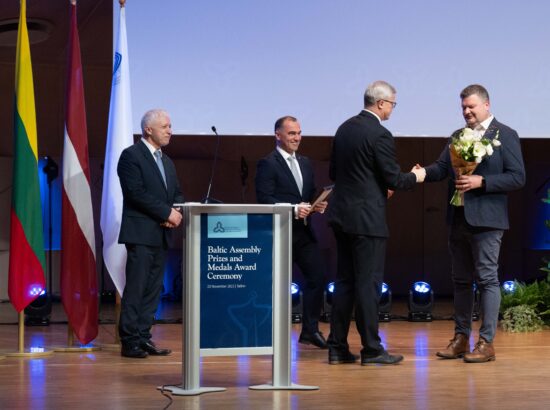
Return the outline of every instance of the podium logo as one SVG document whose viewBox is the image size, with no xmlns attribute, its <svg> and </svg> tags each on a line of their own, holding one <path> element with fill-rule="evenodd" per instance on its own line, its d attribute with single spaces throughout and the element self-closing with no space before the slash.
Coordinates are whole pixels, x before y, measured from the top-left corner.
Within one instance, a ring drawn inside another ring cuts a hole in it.
<svg viewBox="0 0 550 410">
<path fill-rule="evenodd" d="M 207 219 L 208 223 L 208 238 L 248 238 L 248 219 L 247 214 L 210 214 Z"/>
<path fill-rule="evenodd" d="M 213 228 L 213 232 L 218 233 L 225 232 L 225 230 L 223 226 L 221 221 L 217 221 L 219 222 L 216 222 L 216 226 Z"/>
</svg>

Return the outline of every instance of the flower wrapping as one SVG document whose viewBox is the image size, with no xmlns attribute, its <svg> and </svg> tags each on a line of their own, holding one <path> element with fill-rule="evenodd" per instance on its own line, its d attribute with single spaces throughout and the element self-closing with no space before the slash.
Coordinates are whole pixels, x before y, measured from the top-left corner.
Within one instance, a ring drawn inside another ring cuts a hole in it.
<svg viewBox="0 0 550 410">
<path fill-rule="evenodd" d="M 482 161 L 484 157 L 492 155 L 494 151 L 493 147 L 497 147 L 501 145 L 498 139 L 499 134 L 499 130 L 496 130 L 496 133 L 492 140 L 482 136 L 479 131 L 467 127 L 456 132 L 451 138 L 451 143 L 449 147 L 450 153 L 451 164 L 454 170 L 456 177 L 463 175 L 472 175 L 478 164 Z M 456 206 L 464 206 L 464 197 L 463 193 L 456 189 L 451 199 L 450 204 Z"/>
</svg>

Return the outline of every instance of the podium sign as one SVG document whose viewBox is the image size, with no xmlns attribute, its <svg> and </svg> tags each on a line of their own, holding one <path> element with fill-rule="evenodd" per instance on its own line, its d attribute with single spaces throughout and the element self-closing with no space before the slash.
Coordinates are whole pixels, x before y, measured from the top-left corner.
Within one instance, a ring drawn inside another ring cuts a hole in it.
<svg viewBox="0 0 550 410">
<path fill-rule="evenodd" d="M 181 205 L 184 211 L 185 229 L 183 309 L 183 341 L 182 386 L 162 386 L 175 395 L 196 395 L 209 392 L 224 391 L 224 387 L 200 387 L 200 356 L 273 354 L 273 383 L 249 387 L 256 390 L 315 390 L 318 386 L 302 386 L 291 383 L 291 300 L 290 296 L 292 227 L 292 206 L 288 204 L 261 205 L 201 204 L 186 203 Z"/>
<path fill-rule="evenodd" d="M 225 349 L 267 347 L 272 348 L 272 308 L 273 304 L 272 285 L 273 214 L 201 214 L 200 305 L 200 346 L 203 356 L 207 353 L 202 349 Z M 251 354 L 254 350 L 247 349 L 244 353 L 231 350 L 211 352 L 217 354 Z M 266 353 L 263 349 L 260 354 Z"/>
</svg>

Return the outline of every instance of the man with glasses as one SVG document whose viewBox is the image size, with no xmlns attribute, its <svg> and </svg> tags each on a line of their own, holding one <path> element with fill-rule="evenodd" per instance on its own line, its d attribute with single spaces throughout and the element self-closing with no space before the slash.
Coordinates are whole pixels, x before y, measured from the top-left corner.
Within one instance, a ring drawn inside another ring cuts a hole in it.
<svg viewBox="0 0 550 410">
<path fill-rule="evenodd" d="M 378 309 L 382 286 L 388 228 L 386 222 L 386 203 L 389 190 L 404 190 L 413 188 L 416 182 L 423 182 L 425 171 L 414 169 L 408 173 L 402 173 L 396 160 L 393 136 L 380 122 L 389 119 L 396 104 L 396 89 L 385 81 L 376 81 L 368 86 L 364 95 L 364 110 L 341 125 L 335 134 L 330 164 L 330 176 L 335 184 L 328 217 L 337 241 L 337 273 L 331 315 L 331 328 L 328 340 L 330 364 L 354 363 L 358 358 L 350 352 L 347 339 L 352 311 L 355 304 L 355 321 L 362 342 L 361 364 L 397 364 L 404 356 L 389 354 L 382 345 L 378 332 Z"/>
</svg>

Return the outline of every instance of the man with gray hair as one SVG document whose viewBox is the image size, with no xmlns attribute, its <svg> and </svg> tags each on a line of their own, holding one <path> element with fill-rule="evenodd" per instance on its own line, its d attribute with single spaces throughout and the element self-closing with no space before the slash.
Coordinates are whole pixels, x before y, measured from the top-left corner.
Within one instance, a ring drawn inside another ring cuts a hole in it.
<svg viewBox="0 0 550 410">
<path fill-rule="evenodd" d="M 382 345 L 378 332 L 378 309 L 383 277 L 388 230 L 386 222 L 386 203 L 390 190 L 404 190 L 413 188 L 416 182 L 423 182 L 425 171 L 413 169 L 410 173 L 402 173 L 396 160 L 393 136 L 380 122 L 388 119 L 396 105 L 396 89 L 387 82 L 377 81 L 367 87 L 364 97 L 364 110 L 346 121 L 338 128 L 334 139 L 330 164 L 330 177 L 335 183 L 331 204 L 328 209 L 328 218 L 335 235 L 337 244 L 337 279 L 335 285 L 328 343 L 330 364 L 354 363 L 358 358 L 349 351 L 348 335 L 352 311 L 355 304 L 355 321 L 362 342 L 361 364 L 397 364 L 404 356 L 389 354 Z"/>
<path fill-rule="evenodd" d="M 169 143 L 172 133 L 170 118 L 165 110 L 155 109 L 146 112 L 141 120 L 142 136 L 140 141 L 124 150 L 120 157 L 117 168 L 123 195 L 123 211 L 119 239 L 119 243 L 125 244 L 127 250 L 126 283 L 122 297 L 119 329 L 122 357 L 144 358 L 150 355 L 169 355 L 171 350 L 158 348 L 151 339 L 151 329 L 161 294 L 169 231 L 181 224 L 182 216 L 173 206 L 174 203 L 183 203 L 184 199 L 180 189 L 174 164 L 160 149 Z"/>
</svg>

